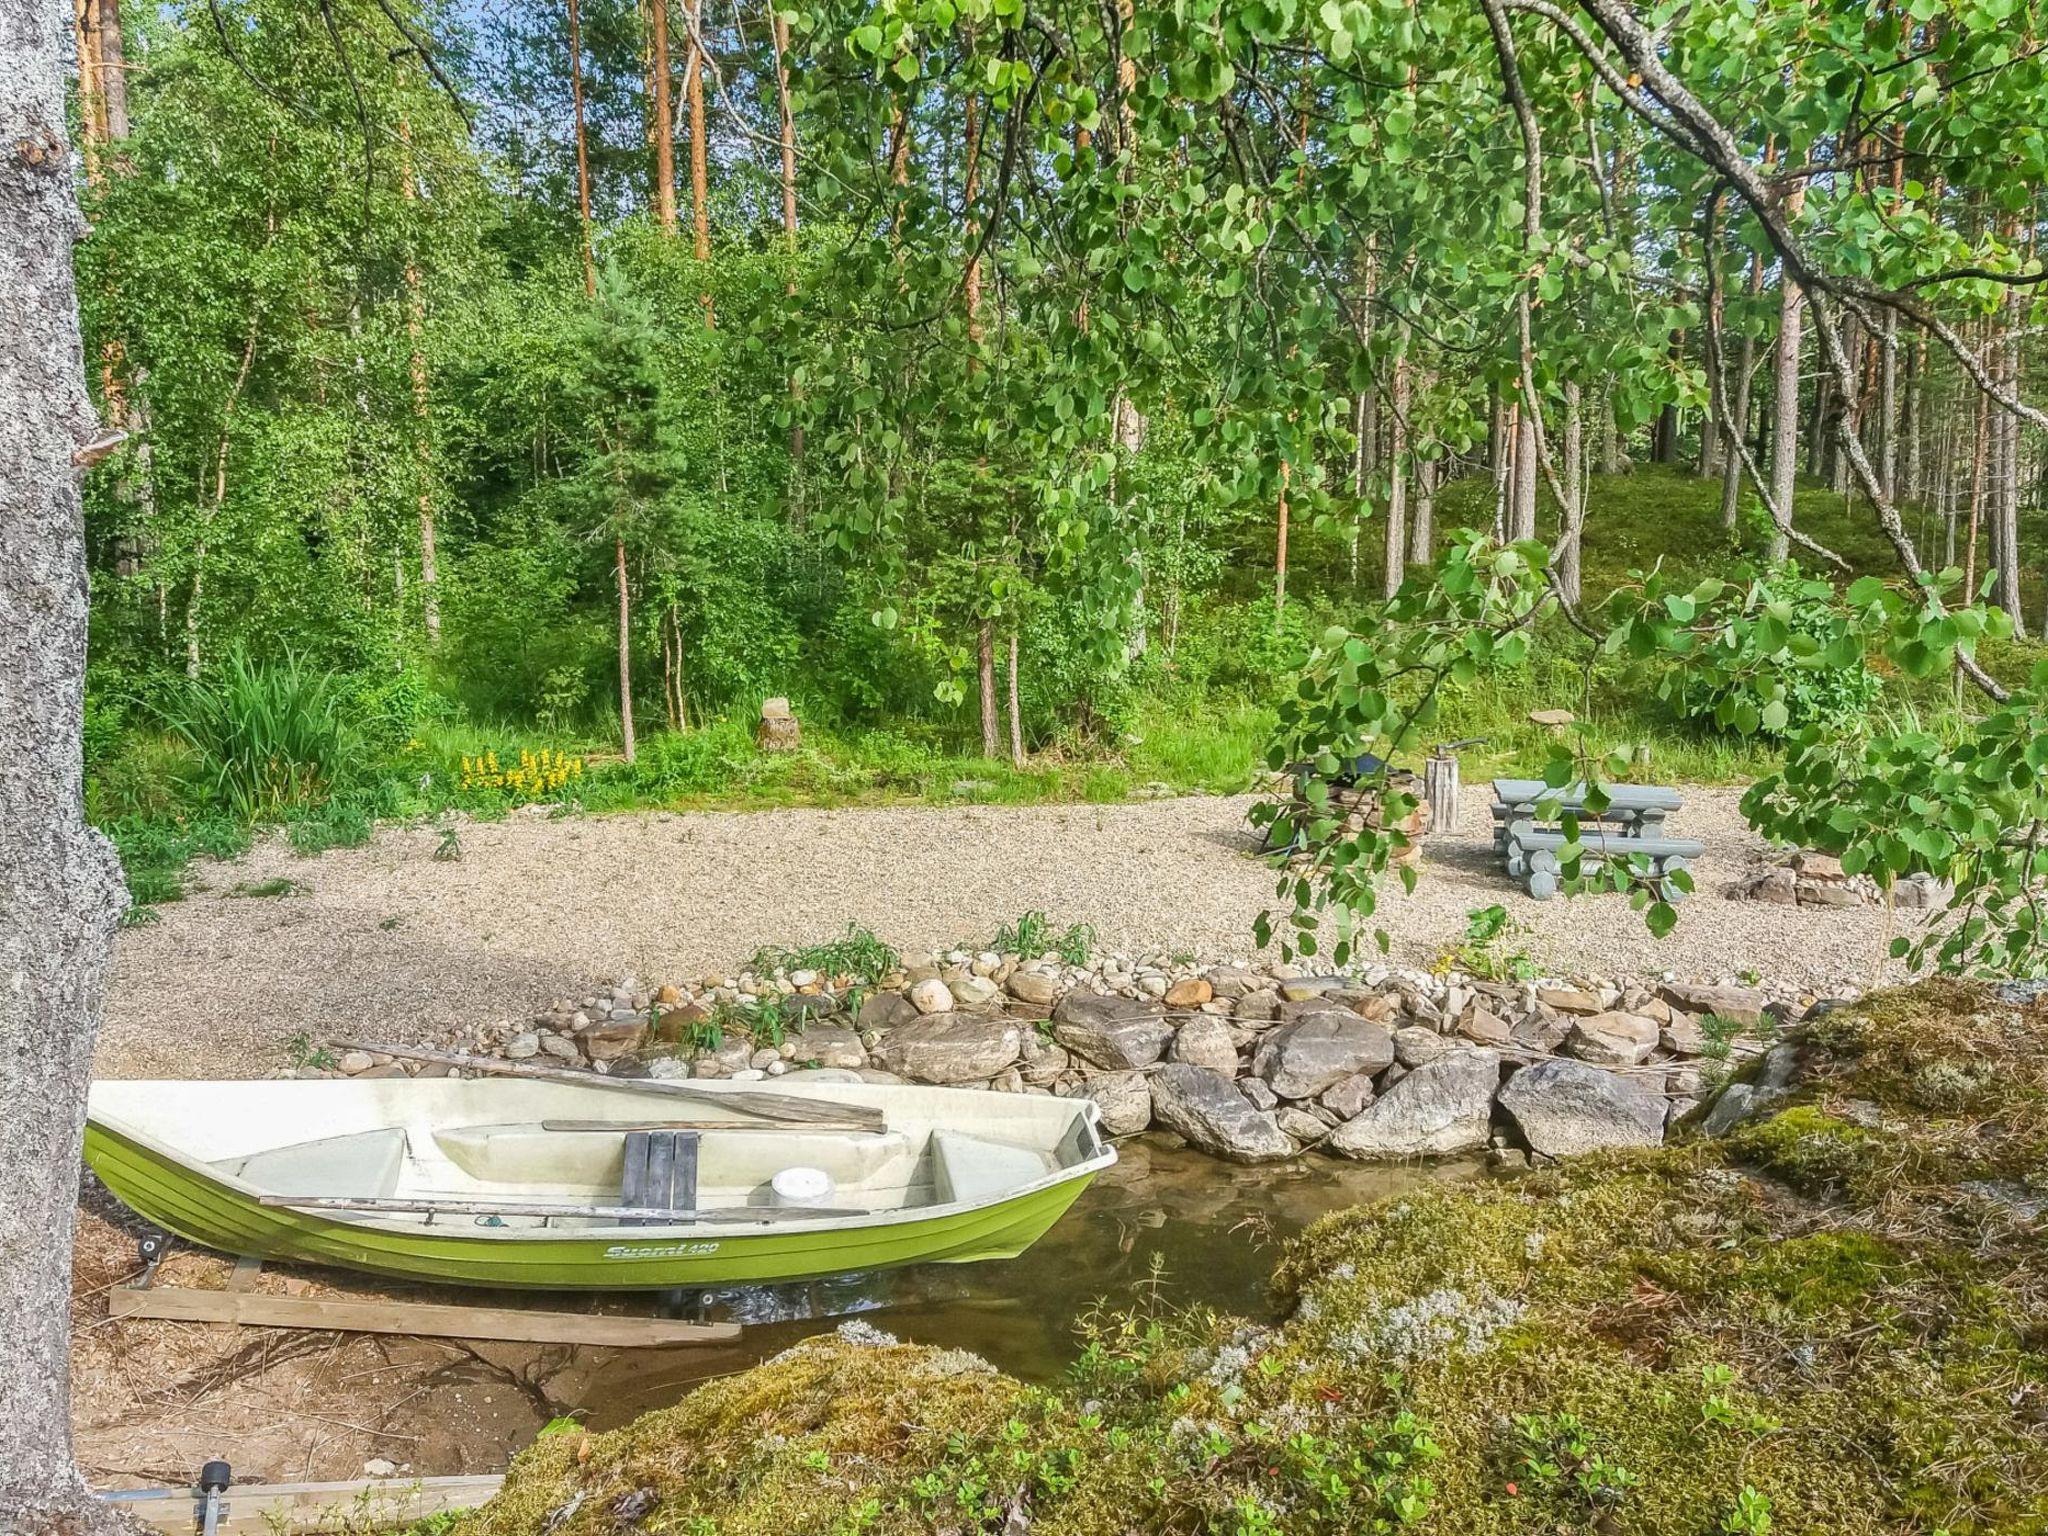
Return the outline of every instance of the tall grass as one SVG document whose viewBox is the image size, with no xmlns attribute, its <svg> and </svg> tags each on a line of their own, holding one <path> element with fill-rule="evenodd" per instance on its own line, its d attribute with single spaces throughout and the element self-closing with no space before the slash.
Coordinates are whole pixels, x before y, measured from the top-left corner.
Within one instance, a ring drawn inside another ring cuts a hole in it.
<svg viewBox="0 0 2048 1536">
<path fill-rule="evenodd" d="M 193 680 L 157 708 L 165 727 L 192 748 L 200 760 L 200 780 L 209 801 L 246 821 L 267 819 L 324 801 L 347 774 L 355 745 L 355 734 L 341 712 L 343 686 L 333 673 L 310 668 L 289 651 L 280 660 L 259 662 L 240 649 L 229 653 L 215 674 Z"/>
</svg>

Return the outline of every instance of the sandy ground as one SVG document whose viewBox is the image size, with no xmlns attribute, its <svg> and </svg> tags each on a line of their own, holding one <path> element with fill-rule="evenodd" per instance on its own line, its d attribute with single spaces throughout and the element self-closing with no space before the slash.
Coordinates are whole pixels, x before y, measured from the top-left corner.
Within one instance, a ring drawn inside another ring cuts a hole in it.
<svg viewBox="0 0 2048 1536">
<path fill-rule="evenodd" d="M 436 860 L 437 831 L 386 829 L 364 848 L 301 859 L 276 839 L 231 864 L 202 866 L 192 895 L 122 935 L 97 1068 L 102 1076 L 249 1076 L 285 1064 L 292 1036 L 416 1038 L 456 1024 L 521 1016 L 562 995 L 630 974 L 649 984 L 736 967 L 761 943 L 805 943 L 862 923 L 902 948 L 980 941 L 1030 908 L 1095 926 L 1101 950 L 1247 956 L 1254 916 L 1273 902 L 1273 880 L 1243 820 L 1252 799 L 1195 797 L 1125 805 L 848 809 L 511 819 L 463 826 L 459 860 Z M 1754 968 L 1776 985 L 1825 993 L 1878 980 L 1894 920 L 1881 911 L 1794 909 L 1721 899 L 1720 889 L 1765 852 L 1740 819 L 1735 790 L 1693 790 L 1671 828 L 1709 847 L 1675 933 L 1654 941 L 1624 898 L 1611 895 L 1535 904 L 1510 883 L 1490 855 L 1486 790 L 1469 786 L 1459 835 L 1432 834 L 1415 894 L 1389 880 L 1378 916 L 1400 960 L 1424 965 L 1462 934 L 1468 910 L 1500 901 L 1526 929 L 1514 942 L 1558 973 L 1580 977 L 1672 973 L 1685 979 L 1720 980 Z M 297 883 L 283 898 L 236 893 L 277 877 Z"/>
</svg>

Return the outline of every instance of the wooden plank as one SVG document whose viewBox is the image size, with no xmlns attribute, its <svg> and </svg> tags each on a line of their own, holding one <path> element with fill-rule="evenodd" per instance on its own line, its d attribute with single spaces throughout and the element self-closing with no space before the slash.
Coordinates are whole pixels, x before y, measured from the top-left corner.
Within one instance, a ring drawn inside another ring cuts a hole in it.
<svg viewBox="0 0 2048 1536">
<path fill-rule="evenodd" d="M 434 1514 L 476 1508 L 496 1495 L 503 1483 L 503 1474 L 402 1479 L 234 1486 L 224 1493 L 219 1531 L 226 1536 L 263 1536 L 267 1533 L 402 1527 Z M 195 1489 L 110 1490 L 96 1496 L 150 1528 L 183 1536 L 194 1532 L 201 1498 Z"/>
<path fill-rule="evenodd" d="M 1491 782 L 1497 800 L 1513 805 L 1531 805 L 1554 800 L 1568 808 L 1583 803 L 1587 787 L 1582 781 L 1555 788 L 1541 780 L 1497 778 Z M 1683 805 L 1682 796 L 1675 790 L 1659 786 L 1620 783 L 1603 785 L 1613 807 L 1625 810 L 1680 810 Z"/>
<path fill-rule="evenodd" d="M 413 1336 L 620 1347 L 668 1346 L 732 1341 L 741 1335 L 739 1324 L 687 1322 L 662 1318 L 602 1315 L 528 1309 L 170 1288 L 115 1287 L 108 1293 L 110 1316 L 119 1317 Z"/>
<path fill-rule="evenodd" d="M 799 1123 L 754 1123 L 719 1120 L 670 1119 L 603 1120 L 547 1119 L 540 1122 L 542 1131 L 553 1133 L 621 1133 L 637 1131 L 685 1131 L 779 1135 L 840 1134 L 874 1135 L 887 1133 L 886 1126 L 850 1121 Z"/>
<path fill-rule="evenodd" d="M 655 1218 L 658 1224 L 673 1225 L 696 1223 L 751 1224 L 804 1219 L 869 1216 L 878 1212 L 859 1208 L 789 1207 L 741 1207 L 675 1210 L 654 1206 L 609 1206 L 538 1201 L 483 1201 L 396 1197 L 348 1197 L 259 1194 L 256 1199 L 262 1206 L 303 1210 L 378 1213 L 412 1213 L 594 1219 L 624 1225 L 642 1218 Z"/>
<path fill-rule="evenodd" d="M 464 1053 L 386 1043 L 364 1042 L 337 1042 L 338 1049 L 356 1049 L 498 1075 L 676 1098 L 728 1108 L 763 1119 L 810 1123 L 848 1119 L 876 1129 L 885 1128 L 886 1118 L 883 1111 L 855 1104 L 823 1101 L 750 1089 L 715 1091 L 665 1079 L 644 1078 L 620 1079 L 591 1072 L 553 1068 Z"/>
</svg>

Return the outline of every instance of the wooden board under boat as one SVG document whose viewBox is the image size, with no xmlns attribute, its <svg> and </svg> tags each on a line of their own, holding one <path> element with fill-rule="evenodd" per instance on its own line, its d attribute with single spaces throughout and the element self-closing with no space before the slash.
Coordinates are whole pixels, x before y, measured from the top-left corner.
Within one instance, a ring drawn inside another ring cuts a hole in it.
<svg viewBox="0 0 2048 1536">
<path fill-rule="evenodd" d="M 693 1193 L 679 1209 L 623 1199 L 629 1135 L 677 1122 L 675 1100 L 626 1090 L 623 1084 L 451 1078 L 283 1081 L 111 1081 L 94 1084 L 87 1117 L 86 1158 L 111 1191 L 148 1220 L 195 1243 L 229 1253 L 331 1264 L 399 1278 L 536 1289 L 657 1289 L 792 1280 L 908 1264 L 1015 1257 L 1054 1223 L 1097 1172 L 1114 1162 L 1092 1101 L 947 1088 L 796 1081 L 776 1089 L 868 1122 L 879 1111 L 883 1129 L 775 1128 L 717 1098 L 746 1091 L 707 1082 L 688 1110 Z M 789 1167 L 819 1168 L 832 1178 L 830 1200 L 793 1210 L 775 1203 L 769 1180 Z"/>
</svg>

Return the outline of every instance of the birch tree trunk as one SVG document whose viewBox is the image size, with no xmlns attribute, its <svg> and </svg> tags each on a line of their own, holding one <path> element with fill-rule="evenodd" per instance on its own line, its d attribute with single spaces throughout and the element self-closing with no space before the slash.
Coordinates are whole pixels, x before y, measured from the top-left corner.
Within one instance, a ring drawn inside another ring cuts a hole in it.
<svg viewBox="0 0 2048 1536">
<path fill-rule="evenodd" d="M 1411 363 L 1409 355 L 1409 326 L 1403 321 L 1397 346 L 1392 389 L 1389 464 L 1389 493 L 1384 534 L 1384 563 L 1383 594 L 1390 601 L 1398 591 L 1405 573 L 1407 495 L 1409 470 L 1409 420 L 1412 392 Z"/>
<path fill-rule="evenodd" d="M 1777 514 L 1790 524 L 1796 487 L 1799 422 L 1799 360 L 1802 329 L 1803 294 L 1788 273 L 1781 278 L 1780 317 L 1773 364 L 1773 421 L 1771 463 L 1771 495 Z M 1775 562 L 1787 558 L 1790 543 L 1782 528 L 1774 531 L 1769 544 L 1769 558 Z M 1799 195 L 1787 198 L 1788 216 L 1796 216 Z"/>
<path fill-rule="evenodd" d="M 1755 364 L 1756 338 L 1745 331 L 1739 351 L 1736 372 L 1730 389 L 1729 419 L 1721 424 L 1723 431 L 1721 521 L 1723 528 L 1732 530 L 1737 526 L 1740 496 L 1744 470 L 1739 446 L 1747 431 L 1751 400 L 1751 378 Z M 1761 293 L 1764 273 L 1762 255 L 1752 257 L 1748 291 L 1752 300 Z"/>
<path fill-rule="evenodd" d="M 0 0 L 0 259 L 0 714 L 9 725 L 0 749 L 0 974 L 0 1102 L 0 1173 L 7 1191 L 0 1203 L 0 1528 L 38 1532 L 127 1531 L 130 1523 L 89 1498 L 73 1459 L 69 1377 L 71 1265 L 86 1094 L 114 931 L 126 899 L 117 857 L 84 819 L 82 736 L 87 633 L 86 551 L 78 469 L 99 429 L 87 395 L 71 245 L 84 231 L 73 188 L 64 99 L 72 16 L 52 0 Z"/>
</svg>

